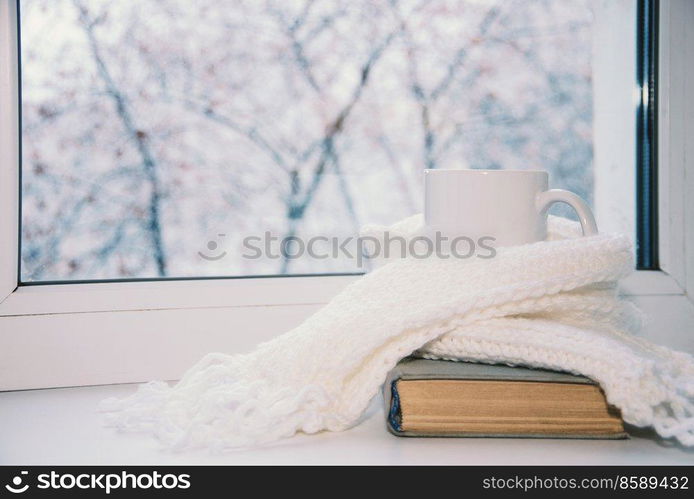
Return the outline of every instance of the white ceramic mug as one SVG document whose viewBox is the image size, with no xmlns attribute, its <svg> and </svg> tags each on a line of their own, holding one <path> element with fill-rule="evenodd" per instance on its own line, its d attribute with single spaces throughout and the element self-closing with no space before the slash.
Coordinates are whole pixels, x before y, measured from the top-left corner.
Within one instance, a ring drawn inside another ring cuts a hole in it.
<svg viewBox="0 0 694 499">
<path fill-rule="evenodd" d="M 425 173 L 425 222 L 429 231 L 439 232 L 448 238 L 465 237 L 477 242 L 481 237 L 494 238 L 492 246 L 499 247 L 520 245 L 547 239 L 547 211 L 552 204 L 560 202 L 570 205 L 577 213 L 585 236 L 598 233 L 593 214 L 585 201 L 577 195 L 569 191 L 557 189 L 548 190 L 548 172 L 537 170 L 451 170 L 427 169 Z"/>
</svg>

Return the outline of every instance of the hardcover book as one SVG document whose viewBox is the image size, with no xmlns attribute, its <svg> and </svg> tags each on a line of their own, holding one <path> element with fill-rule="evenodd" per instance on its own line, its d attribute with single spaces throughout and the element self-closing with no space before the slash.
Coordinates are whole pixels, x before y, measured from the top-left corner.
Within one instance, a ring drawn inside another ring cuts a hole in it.
<svg viewBox="0 0 694 499">
<path fill-rule="evenodd" d="M 388 430 L 399 436 L 514 437 L 616 439 L 627 438 L 619 411 L 608 404 L 600 387 L 588 378 L 561 372 L 497 365 L 408 358 L 402 360 L 390 374 L 384 386 Z"/>
</svg>

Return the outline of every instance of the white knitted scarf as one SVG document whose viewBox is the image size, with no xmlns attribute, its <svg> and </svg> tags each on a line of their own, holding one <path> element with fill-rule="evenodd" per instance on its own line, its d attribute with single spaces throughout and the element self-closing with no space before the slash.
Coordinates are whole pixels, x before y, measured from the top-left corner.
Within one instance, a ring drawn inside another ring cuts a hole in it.
<svg viewBox="0 0 694 499">
<path fill-rule="evenodd" d="M 173 387 L 163 382 L 150 382 L 125 399 L 103 401 L 109 423 L 121 429 L 151 432 L 170 448 L 207 447 L 218 449 L 255 445 L 294 435 L 298 432 L 341 431 L 356 425 L 371 399 L 376 396 L 388 373 L 400 359 L 413 353 L 431 358 L 502 363 L 567 371 L 592 378 L 601 385 L 609 402 L 619 408 L 625 421 L 637 426 L 652 426 L 663 437 L 676 437 L 683 445 L 694 445 L 694 360 L 690 355 L 655 345 L 633 335 L 640 325 L 638 310 L 618 296 L 616 282 L 634 269 L 629 239 L 615 235 L 576 237 L 577 225 L 562 219 L 550 218 L 550 236 L 547 241 L 500 250 L 494 259 L 403 258 L 390 262 L 357 280 L 301 325 L 243 355 L 208 354 Z M 411 237 L 422 224 L 418 215 L 388 229 Z M 370 228 L 371 233 L 386 229 Z"/>
</svg>

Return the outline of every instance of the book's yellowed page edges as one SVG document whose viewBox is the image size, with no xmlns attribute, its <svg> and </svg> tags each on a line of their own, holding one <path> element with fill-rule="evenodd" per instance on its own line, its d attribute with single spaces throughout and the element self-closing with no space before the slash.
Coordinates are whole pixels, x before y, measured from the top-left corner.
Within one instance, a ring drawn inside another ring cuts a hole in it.
<svg viewBox="0 0 694 499">
<path fill-rule="evenodd" d="M 609 407 L 600 388 L 596 385 L 514 381 L 446 380 L 400 380 L 397 384 L 400 401 L 402 420 L 401 424 L 404 431 L 442 433 L 540 435 L 544 434 L 593 435 L 622 433 L 624 429 L 618 412 Z"/>
</svg>

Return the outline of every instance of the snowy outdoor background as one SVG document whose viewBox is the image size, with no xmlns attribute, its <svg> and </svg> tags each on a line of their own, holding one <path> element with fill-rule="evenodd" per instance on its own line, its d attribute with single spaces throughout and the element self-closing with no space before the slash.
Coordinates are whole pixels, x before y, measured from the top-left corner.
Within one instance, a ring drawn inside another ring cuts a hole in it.
<svg viewBox="0 0 694 499">
<path fill-rule="evenodd" d="M 21 0 L 22 114 L 22 281 L 185 276 L 358 272 L 356 261 L 343 259 L 241 259 L 243 237 L 271 232 L 278 237 L 349 236 L 365 223 L 390 223 L 421 210 L 423 168 L 544 169 L 550 172 L 550 186 L 572 190 L 592 202 L 593 182 L 591 43 L 593 15 L 591 0 L 470 1 L 464 0 Z M 198 253 L 215 255 L 228 254 L 212 263 Z"/>
</svg>

